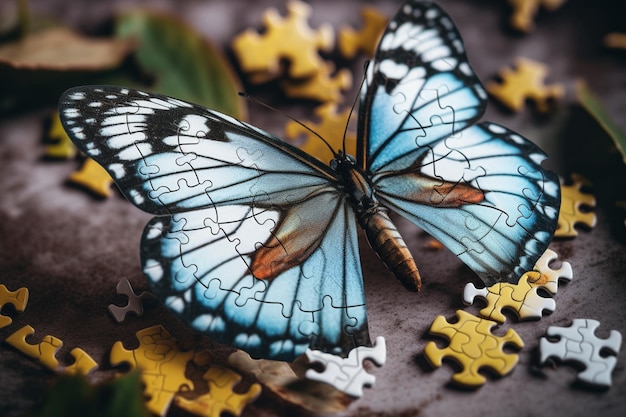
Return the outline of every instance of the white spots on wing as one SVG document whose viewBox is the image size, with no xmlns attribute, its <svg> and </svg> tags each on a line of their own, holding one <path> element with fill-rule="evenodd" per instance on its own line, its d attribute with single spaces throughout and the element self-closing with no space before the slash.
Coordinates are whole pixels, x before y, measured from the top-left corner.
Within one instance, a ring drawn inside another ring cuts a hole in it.
<svg viewBox="0 0 626 417">
<path fill-rule="evenodd" d="M 93 158 L 94 158 L 100 155 L 101 154 L 101 150 L 96 148 L 92 149 L 90 149 L 86 151 L 89 156 Z"/>
<path fill-rule="evenodd" d="M 102 106 L 102 103 L 100 102 L 90 102 L 88 105 L 88 106 L 93 108 L 97 108 Z"/>
<path fill-rule="evenodd" d="M 526 142 L 526 140 L 524 138 L 517 134 L 512 134 L 508 137 L 518 144 L 525 144 Z"/>
<path fill-rule="evenodd" d="M 135 191 L 134 189 L 129 191 L 129 195 L 133 201 L 134 204 L 139 205 L 143 204 L 144 200 L 145 201 L 143 196 L 136 190 Z"/>
<path fill-rule="evenodd" d="M 233 344 L 241 347 L 245 350 L 246 347 L 251 348 L 257 348 L 261 346 L 262 340 L 258 334 L 250 334 L 250 335 L 243 333 L 239 333 L 235 338 Z"/>
<path fill-rule="evenodd" d="M 108 166 L 108 171 L 112 173 L 116 180 L 117 179 L 121 179 L 125 177 L 126 176 L 126 172 L 123 164 L 119 163 L 113 163 Z"/>
<path fill-rule="evenodd" d="M 166 298 L 165 303 L 167 307 L 174 311 L 178 313 L 182 313 L 184 311 L 185 303 L 183 299 L 181 297 L 177 296 L 171 296 Z"/>
<path fill-rule="evenodd" d="M 140 95 L 145 96 L 149 96 L 149 94 L 145 92 L 137 90 L 136 92 Z"/>
<path fill-rule="evenodd" d="M 108 94 L 110 95 L 106 95 L 105 97 L 110 100 L 114 100 L 117 99 L 117 96 L 112 94 Z"/>
<path fill-rule="evenodd" d="M 120 94 L 128 95 L 129 94 L 129 90 L 125 88 L 124 88 L 120 90 Z"/>
<path fill-rule="evenodd" d="M 190 325 L 195 329 L 204 332 L 208 331 L 215 332 L 222 332 L 226 329 L 226 324 L 222 318 L 218 316 L 214 316 L 210 314 L 203 314 L 196 317 Z"/>
<path fill-rule="evenodd" d="M 504 134 L 506 131 L 507 130 L 503 127 L 495 124 L 488 124 L 487 126 L 490 131 L 496 134 Z"/>
<path fill-rule="evenodd" d="M 80 117 L 81 115 L 81 113 L 79 109 L 77 108 L 73 108 L 67 107 L 69 108 L 64 109 L 64 114 L 66 118 L 73 118 Z"/>
<path fill-rule="evenodd" d="M 86 94 L 83 92 L 74 92 L 67 97 L 72 100 L 82 100 L 86 98 Z"/>
<path fill-rule="evenodd" d="M 144 266 L 143 271 L 146 276 L 153 282 L 158 282 L 163 278 L 164 274 L 163 268 L 160 262 L 156 260 L 152 259 L 147 259 Z M 150 231 L 150 234 L 154 230 L 159 230 L 155 228 Z M 160 236 L 160 230 L 159 233 Z"/>
<path fill-rule="evenodd" d="M 90 125 L 94 125 L 96 121 L 95 118 L 88 118 L 84 120 L 84 123 Z"/>
<path fill-rule="evenodd" d="M 431 8 L 427 10 L 425 14 L 425 17 L 430 20 L 434 20 L 439 16 L 439 12 L 438 10 L 434 8 Z"/>
<path fill-rule="evenodd" d="M 443 26 L 450 31 L 454 29 L 455 28 L 454 25 L 450 19 L 446 17 L 442 17 L 439 21 L 442 25 Z M 436 15 L 435 18 L 437 17 Z"/>
<path fill-rule="evenodd" d="M 383 74 L 388 78 L 393 79 L 401 79 L 406 76 L 409 70 L 408 65 L 400 63 L 395 62 L 390 59 L 384 59 L 379 65 L 379 71 Z"/>
<path fill-rule="evenodd" d="M 189 114 L 184 116 L 178 124 L 178 128 L 182 131 L 186 132 L 192 136 L 205 136 L 210 130 L 207 124 L 207 118 L 199 115 L 193 114 Z"/>
<path fill-rule="evenodd" d="M 71 130 L 74 137 L 75 138 L 80 140 L 84 140 L 86 137 L 84 133 L 83 128 L 82 126 L 78 126 L 70 129 Z"/>
<path fill-rule="evenodd" d="M 167 98 L 168 103 L 169 103 L 174 107 L 185 107 L 189 108 L 193 107 L 192 105 L 183 101 L 173 98 Z"/>
<path fill-rule="evenodd" d="M 139 143 L 135 143 L 134 146 L 129 146 L 118 153 L 118 159 L 123 160 L 132 161 L 141 159 L 151 154 L 152 154 L 152 148 L 150 143 L 141 142 Z"/>
<path fill-rule="evenodd" d="M 474 87 L 475 92 L 476 92 L 480 99 L 486 100 L 488 98 L 485 90 L 480 84 L 476 84 Z"/>
</svg>

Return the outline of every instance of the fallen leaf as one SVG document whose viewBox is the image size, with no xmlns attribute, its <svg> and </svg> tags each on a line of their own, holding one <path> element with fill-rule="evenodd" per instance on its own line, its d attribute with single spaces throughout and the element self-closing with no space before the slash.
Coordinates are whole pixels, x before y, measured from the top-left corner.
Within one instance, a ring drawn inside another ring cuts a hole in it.
<svg viewBox="0 0 626 417">
<path fill-rule="evenodd" d="M 4 64 L 16 69 L 39 69 L 60 71 L 77 70 L 87 70 L 91 71 L 109 69 L 119 66 L 122 61 L 133 49 L 133 42 L 128 39 L 119 39 L 107 38 L 97 39 L 84 37 L 64 28 L 54 28 L 43 31 L 32 33 L 16 41 L 0 46 L 0 64 Z"/>
<path fill-rule="evenodd" d="M 284 400 L 292 404 L 317 413 L 337 412 L 345 410 L 354 399 L 340 391 L 330 385 L 320 382 L 309 380 L 303 377 L 307 367 L 306 359 L 298 359 L 291 365 L 286 362 L 261 359 L 253 359 L 245 352 L 239 350 L 230 355 L 228 362 L 230 366 L 245 374 L 253 376 L 264 386 Z"/>
<path fill-rule="evenodd" d="M 245 118 L 245 109 L 242 101 L 238 94 L 241 90 L 239 81 L 220 51 L 190 26 L 183 22 L 166 15 L 147 11 L 133 11 L 118 16 L 115 25 L 115 32 L 119 38 L 132 39 L 138 44 L 135 57 L 141 69 L 153 77 L 154 81 L 149 90 L 193 102 L 222 112 L 237 118 Z"/>
</svg>

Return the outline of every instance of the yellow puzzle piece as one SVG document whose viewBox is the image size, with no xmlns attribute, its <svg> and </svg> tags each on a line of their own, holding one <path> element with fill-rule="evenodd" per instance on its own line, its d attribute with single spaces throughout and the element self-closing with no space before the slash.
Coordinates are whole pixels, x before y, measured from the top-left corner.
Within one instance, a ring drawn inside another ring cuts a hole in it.
<svg viewBox="0 0 626 417">
<path fill-rule="evenodd" d="M 28 302 L 29 292 L 26 287 L 19 288 L 18 290 L 10 291 L 4 284 L 0 284 L 0 313 L 4 305 L 11 304 L 17 312 L 24 312 Z M 12 319 L 10 317 L 0 314 L 0 328 L 6 327 L 12 323 Z"/>
<path fill-rule="evenodd" d="M 534 17 L 538 12 L 541 5 L 548 10 L 552 11 L 558 9 L 566 0 L 509 0 L 509 4 L 513 7 L 514 11 L 510 21 L 512 27 L 523 32 L 528 32 L 534 27 L 533 20 Z"/>
<path fill-rule="evenodd" d="M 538 111 L 544 112 L 550 110 L 549 101 L 562 97 L 564 94 L 564 88 L 560 84 L 556 84 L 548 86 L 544 85 L 544 79 L 547 75 L 548 69 L 546 65 L 524 58 L 517 58 L 514 70 L 508 67 L 502 68 L 499 74 L 502 79 L 501 83 L 491 81 L 486 83 L 486 88 L 488 92 L 505 106 L 514 111 L 518 111 L 522 109 L 526 100 L 529 99 L 535 102 Z"/>
<path fill-rule="evenodd" d="M 584 207 L 591 208 L 595 207 L 596 203 L 595 197 L 591 194 L 582 192 L 582 188 L 591 184 L 581 176 L 576 174 L 572 174 L 573 185 L 565 185 L 561 184 L 561 205 L 558 220 L 558 225 L 554 235 L 556 237 L 576 237 L 578 233 L 574 226 L 582 224 L 589 228 L 593 228 L 597 220 L 595 213 L 580 211 Z"/>
<path fill-rule="evenodd" d="M 265 32 L 261 35 L 255 30 L 247 30 L 235 38 L 232 43 L 232 48 L 244 73 L 253 74 L 252 82 L 263 82 L 277 78 L 282 75 L 281 61 L 288 61 L 288 76 L 296 79 L 310 77 L 319 71 L 319 67 L 322 61 L 318 54 L 318 50 L 329 51 L 333 48 L 334 34 L 332 27 L 325 24 L 315 31 L 310 28 L 307 21 L 312 8 L 306 3 L 293 0 L 287 3 L 287 16 L 283 18 L 276 9 L 271 8 L 266 11 L 263 17 Z"/>
<path fill-rule="evenodd" d="M 352 87 L 352 77 L 351 72 L 347 69 L 338 70 L 335 75 L 331 75 L 334 70 L 334 64 L 326 62 L 321 62 L 318 71 L 304 80 L 299 80 L 285 79 L 281 81 L 281 87 L 287 96 L 293 98 L 307 99 L 322 102 L 340 102 L 342 99 L 342 91 L 346 91 Z"/>
<path fill-rule="evenodd" d="M 93 160 L 91 158 L 87 158 L 84 162 L 80 170 L 75 172 L 70 176 L 68 181 L 73 184 L 83 187 L 97 195 L 103 197 L 109 197 L 111 194 L 111 186 L 114 182 L 106 170 Z"/>
<path fill-rule="evenodd" d="M 515 367 L 519 359 L 517 354 L 508 354 L 503 351 L 504 345 L 512 345 L 519 349 L 523 348 L 523 342 L 517 333 L 512 329 L 508 329 L 504 336 L 494 336 L 490 331 L 497 323 L 493 321 L 477 317 L 461 310 L 456 310 L 458 322 L 451 324 L 442 316 L 436 317 L 430 328 L 430 333 L 446 337 L 449 341 L 449 345 L 445 348 L 440 348 L 432 341 L 427 344 L 424 350 L 424 354 L 428 361 L 435 367 L 441 366 L 443 358 L 451 358 L 460 365 L 463 369 L 452 376 L 453 383 L 469 387 L 477 387 L 482 385 L 486 382 L 486 378 L 478 372 L 485 367 L 502 376 L 509 374 Z"/>
<path fill-rule="evenodd" d="M 260 394 L 262 390 L 260 385 L 255 383 L 251 385 L 247 391 L 243 393 L 237 393 L 233 391 L 234 386 L 238 384 L 242 378 L 239 374 L 227 368 L 219 366 L 211 366 L 202 378 L 207 381 L 209 388 L 209 392 L 194 399 L 187 399 L 181 396 L 175 397 L 175 402 L 177 406 L 193 414 L 204 417 L 220 417 L 224 411 L 232 415 L 239 416 L 247 405 L 255 400 Z"/>
<path fill-rule="evenodd" d="M 61 123 L 58 111 L 55 111 L 51 118 L 51 124 L 48 130 L 48 134 L 47 135 L 54 143 L 46 145 L 44 155 L 49 158 L 58 159 L 71 159 L 75 157 L 77 153 L 77 149 L 65 131 Z"/>
<path fill-rule="evenodd" d="M 373 57 L 380 38 L 387 24 L 388 18 L 374 8 L 369 6 L 364 6 L 361 11 L 362 20 L 364 21 L 362 28 L 357 31 L 348 26 L 342 26 L 339 32 L 338 39 L 338 47 L 341 55 L 347 59 L 353 59 L 360 51 L 369 57 Z"/>
<path fill-rule="evenodd" d="M 56 371 L 73 374 L 80 373 L 85 375 L 97 368 L 98 364 L 83 350 L 79 348 L 73 348 L 70 353 L 76 361 L 72 365 L 65 367 L 61 367 L 56 357 L 56 353 L 62 347 L 63 342 L 56 337 L 49 335 L 44 336 L 39 344 L 31 344 L 26 341 L 27 337 L 32 335 L 36 332 L 32 326 L 26 325 L 9 336 L 5 341 L 7 343 L 26 355 L 39 361 L 45 367 L 51 370 Z"/>
<path fill-rule="evenodd" d="M 320 106 L 315 109 L 316 116 L 320 119 L 319 123 L 305 122 L 304 123 L 328 142 L 332 146 L 335 151 L 343 149 L 342 140 L 350 112 L 350 108 L 338 113 L 337 104 L 329 103 Z M 299 147 L 306 152 L 324 162 L 330 161 L 334 156 L 325 144 L 311 132 L 295 121 L 289 121 L 285 126 L 285 135 L 287 139 L 295 140 L 304 135 L 306 139 L 303 144 Z M 356 151 L 356 137 L 355 133 L 348 131 L 346 135 L 346 153 L 354 155 Z"/>
<path fill-rule="evenodd" d="M 159 325 L 138 331 L 136 335 L 140 346 L 132 350 L 126 349 L 120 341 L 116 342 L 111 349 L 110 357 L 111 365 L 116 366 L 126 362 L 133 369 L 137 368 L 141 370 L 142 381 L 145 386 L 145 392 L 150 398 L 146 404 L 148 410 L 158 415 L 164 416 L 167 412 L 171 403 L 176 395 L 182 389 L 193 390 L 193 382 L 185 376 L 187 364 L 191 361 L 201 364 L 208 364 L 213 357 L 206 351 L 198 353 L 191 351 L 181 351 L 178 343 L 169 333 L 166 329 Z"/>
</svg>

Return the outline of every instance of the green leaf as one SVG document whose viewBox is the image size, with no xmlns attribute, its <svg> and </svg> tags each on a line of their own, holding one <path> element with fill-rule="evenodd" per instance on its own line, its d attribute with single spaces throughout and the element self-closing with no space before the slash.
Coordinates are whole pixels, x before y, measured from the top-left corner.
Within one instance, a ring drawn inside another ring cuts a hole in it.
<svg viewBox="0 0 626 417">
<path fill-rule="evenodd" d="M 618 150 L 621 154 L 624 162 L 626 165 L 626 135 L 615 123 L 597 96 L 589 88 L 584 81 L 580 80 L 576 84 L 576 95 L 581 106 L 592 116 L 611 138 L 614 142 Z"/>
<path fill-rule="evenodd" d="M 35 417 L 54 417 L 58 416 L 71 417 L 150 417 L 149 413 L 144 405 L 141 381 L 139 372 L 132 372 L 127 375 L 104 384 L 96 386 L 90 384 L 83 375 L 62 376 L 55 386 L 51 388 L 47 395 L 46 401 L 41 409 L 30 416 Z"/>
<path fill-rule="evenodd" d="M 142 70 L 154 77 L 154 83 L 149 89 L 155 92 L 187 100 L 224 113 L 237 118 L 245 118 L 245 111 L 242 101 L 237 93 L 240 89 L 239 83 L 232 69 L 220 51 L 187 24 L 166 15 L 145 11 L 133 11 L 121 15 L 116 19 L 115 33 L 122 38 L 131 37 L 137 42 L 136 59 Z"/>
</svg>

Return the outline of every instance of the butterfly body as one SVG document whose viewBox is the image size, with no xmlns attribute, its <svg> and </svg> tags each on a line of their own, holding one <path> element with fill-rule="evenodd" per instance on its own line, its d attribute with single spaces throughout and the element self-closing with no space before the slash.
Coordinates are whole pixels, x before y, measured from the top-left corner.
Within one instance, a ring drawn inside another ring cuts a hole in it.
<svg viewBox="0 0 626 417">
<path fill-rule="evenodd" d="M 556 227 L 560 202 L 558 176 L 540 167 L 545 154 L 527 139 L 495 123 L 478 122 L 486 106 L 485 91 L 469 65 L 459 33 L 447 15 L 433 3 L 408 0 L 391 21 L 368 68 L 360 99 L 356 159 L 338 152 L 330 166 L 258 128 L 215 111 L 173 98 L 120 87 L 102 86 L 77 87 L 64 92 L 59 105 L 62 124 L 77 147 L 106 168 L 126 198 L 141 209 L 156 215 L 145 227 L 140 246 L 141 265 L 155 295 L 188 325 L 222 342 L 241 348 L 256 357 L 292 360 L 309 348 L 345 355 L 356 346 L 370 345 L 356 225 L 361 225 L 373 249 L 407 288 L 418 289 L 420 281 L 416 263 L 388 214 L 391 210 L 434 236 L 489 285 L 499 281 L 517 281 L 545 251 Z"/>
<path fill-rule="evenodd" d="M 357 162 L 352 156 L 339 152 L 329 165 L 338 175 L 338 183 L 354 209 L 359 223 L 365 232 L 369 244 L 387 267 L 400 281 L 408 290 L 417 291 L 421 288 L 421 278 L 413 257 L 399 232 L 388 214 L 388 209 L 381 204 L 376 197 L 375 186 L 368 178 L 370 176 L 357 167 Z"/>
</svg>

